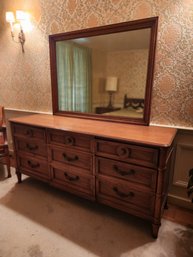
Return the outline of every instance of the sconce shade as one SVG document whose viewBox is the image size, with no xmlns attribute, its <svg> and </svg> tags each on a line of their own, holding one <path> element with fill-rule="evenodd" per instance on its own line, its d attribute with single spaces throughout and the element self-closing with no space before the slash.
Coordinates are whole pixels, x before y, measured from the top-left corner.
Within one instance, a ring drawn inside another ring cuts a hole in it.
<svg viewBox="0 0 193 257">
<path fill-rule="evenodd" d="M 107 77 L 106 81 L 105 90 L 108 91 L 114 92 L 117 91 L 117 84 L 118 78 L 116 77 Z"/>
<path fill-rule="evenodd" d="M 26 20 L 26 13 L 23 11 L 18 10 L 17 12 L 16 10 L 16 19 L 20 21 L 22 21 Z"/>
<path fill-rule="evenodd" d="M 15 22 L 15 18 L 14 13 L 9 11 L 10 12 L 6 12 L 6 21 L 10 23 L 11 31 L 11 36 L 13 41 L 17 43 L 20 43 L 22 48 L 22 52 L 24 53 L 25 33 L 24 35 L 23 27 L 24 23 L 29 20 L 29 16 L 26 12 L 22 11 L 16 11 L 16 18 L 17 22 Z M 15 24 L 16 26 L 18 22 L 20 26 L 20 31 L 18 35 L 18 41 L 15 40 L 14 27 Z"/>
<path fill-rule="evenodd" d="M 15 21 L 14 13 L 12 12 L 6 12 L 6 21 L 10 23 L 16 22 Z"/>
</svg>

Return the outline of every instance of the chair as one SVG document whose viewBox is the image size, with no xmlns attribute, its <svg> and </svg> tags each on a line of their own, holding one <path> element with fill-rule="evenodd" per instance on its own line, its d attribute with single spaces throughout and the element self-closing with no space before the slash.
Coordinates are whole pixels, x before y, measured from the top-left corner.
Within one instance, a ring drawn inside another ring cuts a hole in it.
<svg viewBox="0 0 193 257">
<path fill-rule="evenodd" d="M 7 166 L 8 176 L 8 178 L 11 177 L 10 162 L 9 150 L 8 146 L 7 137 L 6 125 L 5 122 L 4 107 L 0 106 L 0 163 Z"/>
</svg>

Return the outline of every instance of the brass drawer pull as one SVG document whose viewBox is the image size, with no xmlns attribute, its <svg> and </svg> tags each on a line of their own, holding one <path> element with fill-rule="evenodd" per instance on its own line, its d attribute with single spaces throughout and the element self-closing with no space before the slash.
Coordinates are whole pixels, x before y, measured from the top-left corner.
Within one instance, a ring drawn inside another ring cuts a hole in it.
<svg viewBox="0 0 193 257">
<path fill-rule="evenodd" d="M 133 197 L 134 195 L 134 193 L 132 192 L 124 193 L 120 191 L 119 190 L 117 187 L 113 187 L 113 191 L 119 196 L 123 198 L 129 197 Z"/>
<path fill-rule="evenodd" d="M 132 170 L 125 171 L 121 170 L 117 165 L 113 165 L 113 167 L 114 171 L 121 175 L 122 176 L 132 175 L 135 174 L 135 170 L 131 169 Z"/>
<path fill-rule="evenodd" d="M 27 162 L 30 167 L 33 168 L 37 168 L 41 165 L 38 163 L 32 163 L 29 159 Z"/>
<path fill-rule="evenodd" d="M 34 131 L 31 129 L 27 129 L 26 134 L 27 135 L 30 137 L 33 137 L 34 135 Z"/>
<path fill-rule="evenodd" d="M 38 146 L 36 145 L 31 145 L 27 143 L 26 146 L 29 150 L 37 150 L 38 148 Z"/>
<path fill-rule="evenodd" d="M 67 145 L 74 145 L 74 138 L 70 136 L 65 136 L 64 139 L 64 143 Z"/>
<path fill-rule="evenodd" d="M 64 172 L 64 176 L 70 181 L 75 181 L 79 180 L 79 176 L 69 176 L 67 172 Z"/>
<path fill-rule="evenodd" d="M 72 158 L 67 156 L 64 152 L 63 155 L 64 160 L 68 161 L 69 162 L 73 162 L 78 160 L 79 159 L 77 155 L 76 155 Z"/>
</svg>

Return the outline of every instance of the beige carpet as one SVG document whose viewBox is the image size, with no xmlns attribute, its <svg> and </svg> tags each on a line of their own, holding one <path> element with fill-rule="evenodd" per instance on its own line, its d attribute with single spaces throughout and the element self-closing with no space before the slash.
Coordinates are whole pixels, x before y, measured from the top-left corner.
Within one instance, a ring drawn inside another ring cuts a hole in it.
<svg viewBox="0 0 193 257">
<path fill-rule="evenodd" d="M 84 200 L 53 188 L 39 181 L 26 177 L 22 184 L 17 184 L 16 175 L 9 179 L 4 179 L 5 174 L 1 167 L 0 172 L 0 257 L 94 257 L 98 256 L 103 257 L 193 257 L 193 230 L 169 221 L 163 220 L 158 239 L 154 240 L 151 236 L 151 227 L 149 223 L 116 210 Z"/>
</svg>

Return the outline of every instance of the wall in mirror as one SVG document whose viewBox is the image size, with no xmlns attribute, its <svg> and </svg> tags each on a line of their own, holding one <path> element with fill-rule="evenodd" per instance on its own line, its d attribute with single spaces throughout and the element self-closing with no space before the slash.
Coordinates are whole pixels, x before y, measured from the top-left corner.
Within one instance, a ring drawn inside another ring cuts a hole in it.
<svg viewBox="0 0 193 257">
<path fill-rule="evenodd" d="M 155 54 L 155 50 L 157 26 L 157 17 L 148 19 L 129 22 L 94 28 L 80 31 L 76 31 L 60 34 L 50 36 L 50 49 L 51 71 L 52 82 L 53 110 L 54 114 L 71 116 L 86 117 L 90 118 L 141 124 L 148 124 L 149 119 L 151 96 L 151 91 L 153 80 L 153 70 Z"/>
</svg>

